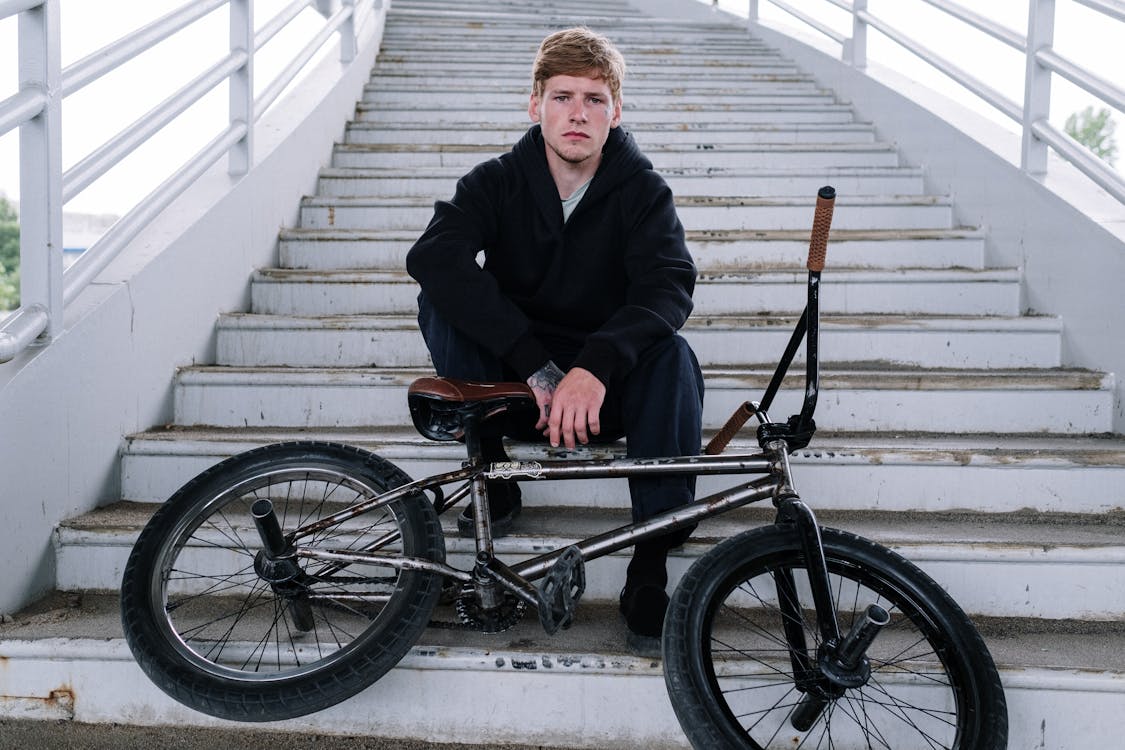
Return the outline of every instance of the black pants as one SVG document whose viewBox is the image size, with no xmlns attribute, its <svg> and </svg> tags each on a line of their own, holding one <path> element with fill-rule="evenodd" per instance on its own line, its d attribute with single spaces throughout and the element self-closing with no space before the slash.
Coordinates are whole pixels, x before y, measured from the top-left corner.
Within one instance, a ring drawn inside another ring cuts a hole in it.
<svg viewBox="0 0 1125 750">
<path fill-rule="evenodd" d="M 635 367 L 624 377 L 609 384 L 601 412 L 601 432 L 598 442 L 626 438 L 628 457 L 655 458 L 698 454 L 701 446 L 701 429 L 704 382 L 696 357 L 685 340 L 673 334 L 644 351 Z M 463 334 L 441 316 L 422 293 L 419 297 L 419 323 L 438 375 L 452 378 L 483 381 L 516 381 L 519 377 L 498 358 Z M 695 476 L 630 477 L 629 484 L 634 522 L 641 521 L 694 500 Z M 577 353 L 555 346 L 554 362 L 565 371 L 569 369 Z"/>
</svg>

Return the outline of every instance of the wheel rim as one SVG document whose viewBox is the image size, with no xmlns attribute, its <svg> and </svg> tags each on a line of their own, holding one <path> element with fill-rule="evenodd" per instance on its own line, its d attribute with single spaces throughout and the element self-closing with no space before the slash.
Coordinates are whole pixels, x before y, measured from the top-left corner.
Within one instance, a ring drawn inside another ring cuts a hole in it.
<svg viewBox="0 0 1125 750">
<path fill-rule="evenodd" d="M 303 577 L 290 588 L 301 594 L 279 593 L 255 571 L 255 558 L 262 547 L 248 509 L 257 499 L 270 498 L 284 533 L 375 496 L 387 489 L 330 466 L 312 464 L 258 473 L 201 502 L 196 513 L 186 514 L 159 551 L 150 597 L 154 617 L 168 644 L 180 657 L 213 676 L 242 681 L 265 682 L 294 679 L 328 667 L 360 647 L 388 620 L 393 621 L 393 595 L 410 575 L 384 565 L 352 564 L 343 569 L 322 561 L 298 560 Z M 404 549 L 402 523 L 393 504 L 302 539 L 300 546 L 352 551 L 373 546 L 381 554 L 410 555 L 414 550 Z"/>
<path fill-rule="evenodd" d="M 965 713 L 964 688 L 969 677 L 920 597 L 871 567 L 828 557 L 830 582 L 841 631 L 845 633 L 869 604 L 878 604 L 891 612 L 891 623 L 883 629 L 868 652 L 872 676 L 863 687 L 847 689 L 840 698 L 830 701 L 813 726 L 802 733 L 789 723 L 802 695 L 795 687 L 789 649 L 781 632 L 781 616 L 773 573 L 784 568 L 793 571 L 802 614 L 799 624 L 813 659 L 821 643 L 804 571 L 793 549 L 761 559 L 725 581 L 703 623 L 705 679 L 711 682 L 713 695 L 720 695 L 727 726 L 743 728 L 735 744 L 757 748 L 898 748 L 959 748 L 970 718 Z"/>
</svg>

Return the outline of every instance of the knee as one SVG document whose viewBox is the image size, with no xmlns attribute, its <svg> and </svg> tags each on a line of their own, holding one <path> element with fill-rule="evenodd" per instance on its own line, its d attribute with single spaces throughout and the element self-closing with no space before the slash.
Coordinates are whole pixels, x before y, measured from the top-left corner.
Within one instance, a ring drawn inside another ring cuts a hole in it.
<svg viewBox="0 0 1125 750">
<path fill-rule="evenodd" d="M 703 387 L 703 376 L 696 356 L 690 345 L 682 336 L 675 334 L 650 347 L 642 356 L 637 368 L 652 374 L 659 379 L 667 379 L 683 388 L 694 387 L 702 399 Z"/>
</svg>

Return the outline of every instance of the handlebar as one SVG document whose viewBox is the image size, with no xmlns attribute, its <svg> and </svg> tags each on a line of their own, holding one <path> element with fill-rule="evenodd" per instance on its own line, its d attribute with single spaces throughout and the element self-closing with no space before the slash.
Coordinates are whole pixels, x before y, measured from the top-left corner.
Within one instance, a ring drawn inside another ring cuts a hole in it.
<svg viewBox="0 0 1125 750">
<path fill-rule="evenodd" d="M 818 191 L 806 267 L 809 271 L 808 292 L 808 303 L 760 403 L 757 407 L 749 402 L 742 403 L 704 449 L 706 455 L 716 455 L 721 453 L 750 417 L 759 411 L 764 412 L 768 410 L 803 337 L 807 336 L 807 359 L 806 398 L 801 414 L 791 419 L 790 431 L 803 433 L 802 439 L 806 445 L 813 429 L 812 416 L 818 391 L 818 362 L 817 358 L 819 322 L 819 276 L 825 265 L 827 246 L 836 193 L 832 186 L 824 186 Z"/>
<path fill-rule="evenodd" d="M 819 190 L 815 209 L 807 263 L 807 269 L 812 272 L 819 273 L 823 270 L 825 264 L 828 238 L 834 209 L 835 191 L 832 186 L 824 186 Z"/>
</svg>

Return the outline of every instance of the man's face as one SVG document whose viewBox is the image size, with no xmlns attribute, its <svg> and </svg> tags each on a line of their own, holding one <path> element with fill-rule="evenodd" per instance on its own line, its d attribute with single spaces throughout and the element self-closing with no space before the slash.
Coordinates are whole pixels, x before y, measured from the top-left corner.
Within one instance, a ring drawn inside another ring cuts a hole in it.
<svg viewBox="0 0 1125 750">
<path fill-rule="evenodd" d="M 611 129 L 619 124 L 621 119 L 621 103 L 613 100 L 608 86 L 603 79 L 580 76 L 556 75 L 544 82 L 542 98 L 532 93 L 529 104 L 529 115 L 532 121 L 541 124 L 543 136 L 549 150 L 562 160 L 578 166 L 593 157 L 598 161 Z"/>
</svg>

